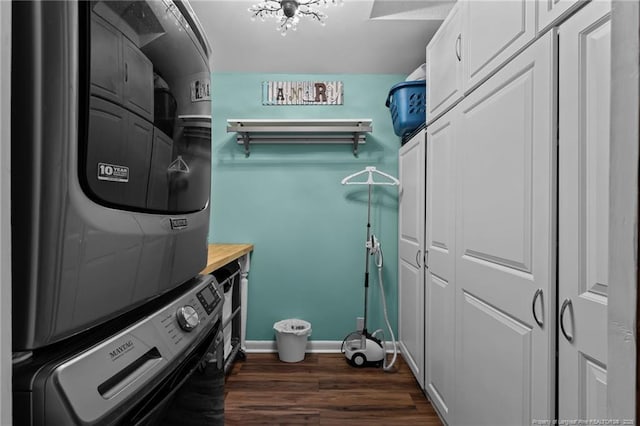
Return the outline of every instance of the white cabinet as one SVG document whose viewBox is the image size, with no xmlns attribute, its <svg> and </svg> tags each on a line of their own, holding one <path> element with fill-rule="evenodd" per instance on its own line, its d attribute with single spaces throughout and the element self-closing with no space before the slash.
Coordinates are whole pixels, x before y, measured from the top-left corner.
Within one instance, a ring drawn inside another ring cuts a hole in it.
<svg viewBox="0 0 640 426">
<path fill-rule="evenodd" d="M 117 29 L 101 18 L 92 13 L 91 26 L 91 39 L 93 43 L 93 51 L 91 57 L 91 93 L 114 103 L 121 104 L 124 80 L 122 77 L 122 51 L 121 34 Z"/>
<path fill-rule="evenodd" d="M 152 124 L 120 106 L 91 95 L 90 102 L 90 125 L 88 130 L 90 143 L 87 147 L 87 157 L 86 177 L 89 188 L 97 197 L 109 203 L 140 208 L 146 208 L 154 129 Z M 120 179 L 105 178 L 103 168 L 118 166 L 126 170 L 124 177 Z"/>
<path fill-rule="evenodd" d="M 463 93 L 462 80 L 462 39 L 461 4 L 456 4 L 451 11 L 428 45 L 426 51 L 427 111 L 427 122 L 431 121 L 447 109 L 455 102 L 462 98 Z"/>
<path fill-rule="evenodd" d="M 593 1 L 559 27 L 560 51 L 562 55 L 559 65 L 559 166 L 559 272 L 558 287 L 559 303 L 558 320 L 561 326 L 558 342 L 559 356 L 558 386 L 559 418 L 588 420 L 607 419 L 607 336 L 609 212 L 609 191 L 611 22 L 609 1 Z"/>
<path fill-rule="evenodd" d="M 399 287 L 398 293 L 399 301 L 399 344 L 404 358 L 421 386 L 424 387 L 424 283 L 423 264 L 424 222 L 424 158 L 425 132 L 421 131 L 400 149 L 399 156 L 400 191 L 399 210 L 399 275 L 398 279 Z"/>
<path fill-rule="evenodd" d="M 147 208 L 154 210 L 164 210 L 168 209 L 169 195 L 169 176 L 168 169 L 173 159 L 173 140 L 158 128 L 154 128 L 153 133 L 153 140 L 149 177 L 147 199 Z"/>
<path fill-rule="evenodd" d="M 535 2 L 531 0 L 517 0 L 503 1 L 489 0 L 477 1 L 463 0 L 461 5 L 464 9 L 463 14 L 463 58 L 464 81 L 465 90 L 469 90 L 475 85 L 479 83 L 513 56 L 535 37 L 536 33 L 535 22 Z"/>
<path fill-rule="evenodd" d="M 124 74 L 123 105 L 127 108 L 148 120 L 153 121 L 154 108 L 153 65 L 140 49 L 127 38 L 123 36 L 123 56 Z"/>
<path fill-rule="evenodd" d="M 427 122 L 425 244 L 428 259 L 425 271 L 425 389 L 444 422 L 454 425 L 525 425 L 539 422 L 607 420 L 607 320 L 609 260 L 610 168 L 611 7 L 609 1 L 556 0 L 460 1 L 456 12 L 463 20 L 461 35 L 464 98 L 449 103 Z M 456 63 L 443 80 L 446 87 L 459 68 Z M 427 84 L 434 90 L 441 82 L 434 76 Z"/>
<path fill-rule="evenodd" d="M 555 205 L 555 170 L 554 75 L 554 33 L 550 32 L 538 40 L 462 101 L 460 105 L 460 131 L 456 146 L 456 237 L 455 241 L 456 321 L 456 380 L 455 425 L 530 425 L 534 419 L 551 419 L 554 415 L 555 334 L 553 308 L 555 300 L 555 226 L 552 213 Z"/>
<path fill-rule="evenodd" d="M 154 94 L 153 81 L 153 66 L 151 62 L 138 47 L 121 33 L 118 29 L 96 14 L 92 13 L 91 25 L 92 51 L 90 64 L 91 76 L 91 92 L 95 95 L 125 107 L 149 121 L 153 121 Z"/>
<path fill-rule="evenodd" d="M 455 296 L 454 246 L 455 242 L 455 172 L 457 128 L 459 122 L 457 106 L 427 128 L 426 211 L 425 249 L 427 253 L 427 268 L 425 272 L 425 336 L 426 342 L 425 371 L 425 388 L 433 404 L 447 424 L 455 424 L 453 417 L 454 388 Z"/>
<path fill-rule="evenodd" d="M 590 0 L 537 0 L 538 26 L 538 32 L 542 32 L 549 27 L 567 16 L 575 10 L 588 2 Z"/>
<path fill-rule="evenodd" d="M 427 77 L 427 123 L 431 122 L 462 98 L 463 94 L 471 90 L 494 72 L 535 38 L 536 4 L 533 0 L 512 0 L 508 1 L 492 0 L 480 1 L 460 0 L 456 4 L 428 45 L 426 51 Z"/>
</svg>

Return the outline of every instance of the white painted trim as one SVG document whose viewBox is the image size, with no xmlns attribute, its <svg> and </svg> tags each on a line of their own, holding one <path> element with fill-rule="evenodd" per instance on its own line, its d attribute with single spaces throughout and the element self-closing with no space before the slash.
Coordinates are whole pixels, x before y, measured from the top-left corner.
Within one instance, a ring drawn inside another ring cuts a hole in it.
<svg viewBox="0 0 640 426">
<path fill-rule="evenodd" d="M 635 419 L 636 414 L 637 324 L 637 311 L 638 219 L 638 181 L 640 126 L 640 104 L 638 96 L 640 89 L 639 68 L 640 54 L 640 6 L 637 1 L 615 0 L 612 4 L 612 30 L 611 34 L 612 56 L 610 182 L 609 283 L 608 322 L 607 386 L 607 417 L 619 421 Z"/>
<path fill-rule="evenodd" d="M 247 253 L 238 260 L 240 268 L 240 307 L 241 311 L 240 332 L 240 345 L 241 349 L 246 350 L 246 330 L 248 306 L 248 282 L 249 284 L 248 276 L 250 269 L 250 253 Z"/>
<path fill-rule="evenodd" d="M 11 65 L 11 15 L 12 3 L 7 1 L 0 1 L 0 361 L 0 424 L 8 425 L 12 423 L 12 403 L 11 399 L 12 379 L 11 344 L 11 233 L 10 216 L 10 159 L 11 81 L 10 77 Z"/>
<path fill-rule="evenodd" d="M 339 353 L 342 342 L 340 341 L 318 341 L 312 340 L 307 342 L 305 353 Z M 277 345 L 275 340 L 269 341 L 246 340 L 246 353 L 273 353 L 277 352 Z"/>
<path fill-rule="evenodd" d="M 341 351 L 342 341 L 318 340 L 311 340 L 307 342 L 305 353 L 340 353 Z M 261 340 L 246 340 L 246 353 L 277 353 L 277 348 L 276 341 L 274 340 L 269 341 Z M 387 353 L 392 353 L 393 349 L 393 342 L 386 342 Z M 398 353 L 400 353 L 400 347 L 398 344 Z"/>
</svg>

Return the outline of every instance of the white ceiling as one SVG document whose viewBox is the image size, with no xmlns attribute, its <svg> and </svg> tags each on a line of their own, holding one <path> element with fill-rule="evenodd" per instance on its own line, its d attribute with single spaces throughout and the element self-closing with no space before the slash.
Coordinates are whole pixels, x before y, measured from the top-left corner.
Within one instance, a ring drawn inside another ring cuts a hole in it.
<svg viewBox="0 0 640 426">
<path fill-rule="evenodd" d="M 323 10 L 328 16 L 325 26 L 321 26 L 318 22 L 302 19 L 296 32 L 291 31 L 284 37 L 276 30 L 277 22 L 273 19 L 251 21 L 250 6 L 259 1 L 233 0 L 190 0 L 191 5 L 204 28 L 213 50 L 213 72 L 294 73 L 389 73 L 408 74 L 425 61 L 425 47 L 456 0 L 344 0 L 341 5 L 332 5 Z"/>
</svg>

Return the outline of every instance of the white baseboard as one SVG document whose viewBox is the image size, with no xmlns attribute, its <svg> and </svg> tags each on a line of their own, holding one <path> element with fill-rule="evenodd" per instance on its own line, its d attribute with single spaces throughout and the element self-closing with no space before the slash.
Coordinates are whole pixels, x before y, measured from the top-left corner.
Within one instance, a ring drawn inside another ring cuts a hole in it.
<svg viewBox="0 0 640 426">
<path fill-rule="evenodd" d="M 305 350 L 306 353 L 341 353 L 342 341 L 315 340 L 309 340 Z M 273 353 L 277 352 L 276 340 L 267 341 L 263 340 L 247 340 L 245 343 L 245 352 L 250 353 Z M 393 342 L 386 342 L 387 353 L 393 353 Z M 398 353 L 400 353 L 400 347 L 398 344 Z"/>
<path fill-rule="evenodd" d="M 310 353 L 340 353 L 342 341 L 326 341 L 312 340 L 307 342 L 305 352 Z M 273 353 L 277 352 L 276 340 L 267 341 L 261 340 L 247 340 L 245 343 L 247 353 Z"/>
</svg>

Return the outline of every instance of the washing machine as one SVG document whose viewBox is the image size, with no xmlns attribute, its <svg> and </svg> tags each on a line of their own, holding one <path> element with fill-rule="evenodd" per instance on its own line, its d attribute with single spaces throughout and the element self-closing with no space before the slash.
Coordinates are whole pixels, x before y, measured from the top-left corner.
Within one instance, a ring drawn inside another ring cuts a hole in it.
<svg viewBox="0 0 640 426">
<path fill-rule="evenodd" d="M 189 281 L 176 292 L 169 294 L 147 307 L 136 312 L 135 320 L 129 315 L 104 325 L 101 329 L 33 354 L 28 360 L 16 360 L 13 372 L 14 387 L 13 400 L 14 425 L 159 425 L 163 423 L 184 386 L 196 374 L 206 373 L 218 383 L 211 382 L 212 389 L 218 389 L 207 399 L 224 401 L 224 382 L 223 335 L 221 327 L 221 317 L 224 300 L 223 289 L 212 275 L 200 275 Z M 192 412 L 187 415 L 194 418 L 203 413 Z M 221 420 L 224 413 L 216 413 Z"/>
</svg>

